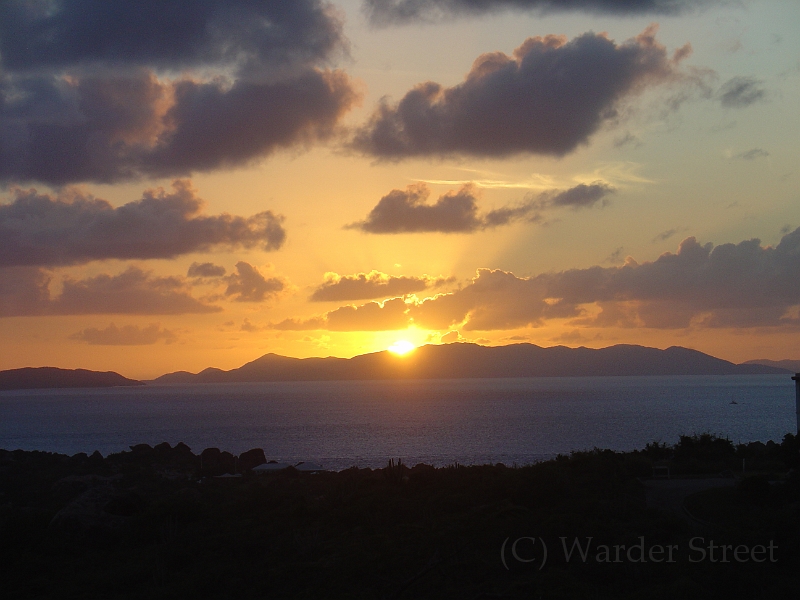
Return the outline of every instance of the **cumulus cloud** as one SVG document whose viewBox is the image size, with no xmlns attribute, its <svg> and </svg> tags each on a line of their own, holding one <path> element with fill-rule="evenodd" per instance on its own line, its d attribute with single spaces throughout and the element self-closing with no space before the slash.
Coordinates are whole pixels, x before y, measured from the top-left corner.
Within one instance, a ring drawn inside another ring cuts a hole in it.
<svg viewBox="0 0 800 600">
<path fill-rule="evenodd" d="M 441 196 L 432 204 L 426 203 L 431 191 L 425 184 L 412 184 L 404 190 L 394 190 L 382 198 L 364 220 L 345 226 L 369 233 L 384 234 L 427 232 L 454 233 L 469 233 L 489 228 L 506 225 L 522 220 L 533 222 L 542 221 L 542 214 L 550 209 L 566 207 L 576 209 L 587 208 L 599 203 L 606 205 L 608 195 L 614 191 L 614 187 L 602 182 L 595 182 L 591 184 L 581 184 L 566 190 L 551 190 L 527 197 L 525 201 L 517 205 L 498 208 L 483 214 L 479 213 L 477 199 L 478 189 L 470 183 L 455 191 L 451 191 Z"/>
<path fill-rule="evenodd" d="M 341 302 L 401 296 L 427 290 L 454 281 L 454 278 L 432 277 L 425 275 L 420 277 L 398 276 L 393 276 L 374 270 L 369 273 L 363 273 L 341 276 L 336 273 L 326 273 L 324 282 L 314 290 L 309 300 L 314 302 L 325 301 L 336 301 Z"/>
<path fill-rule="evenodd" d="M 66 278 L 62 281 L 61 293 L 55 297 L 51 297 L 50 286 L 51 276 L 42 269 L 30 267 L 13 267 L 0 270 L 0 316 L 77 315 L 104 314 L 154 315 L 161 314 L 195 314 L 217 312 L 223 309 L 192 297 L 190 285 L 183 278 L 155 276 L 137 267 L 130 267 L 118 275 L 103 274 L 82 279 Z"/>
<path fill-rule="evenodd" d="M 382 303 L 376 302 L 371 302 L 358 306 L 344 306 L 328 312 L 323 315 L 306 319 L 289 319 L 268 325 L 271 329 L 282 330 L 318 330 L 341 331 L 377 331 L 405 329 L 411 323 L 408 314 L 409 305 L 401 298 L 393 298 Z"/>
<path fill-rule="evenodd" d="M 329 138 L 343 115 L 358 101 L 358 93 L 345 73 L 328 68 L 333 59 L 348 51 L 339 17 L 323 0 L 297 0 L 293 2 L 253 2 L 249 0 L 218 2 L 135 0 L 31 3 L 11 0 L 0 6 L 0 181 L 40 181 L 57 185 L 77 181 L 110 182 L 138 177 L 180 175 L 249 163 L 282 148 Z"/>
<path fill-rule="evenodd" d="M 620 267 L 576 269 L 524 278 L 499 270 L 480 270 L 470 284 L 454 292 L 439 295 L 410 307 L 409 314 L 419 326 L 438 329 L 461 324 L 463 330 L 509 329 L 540 325 L 551 318 L 572 318 L 575 325 L 602 327 L 612 326 L 665 328 L 706 327 L 738 327 L 800 325 L 797 313 L 800 306 L 800 233 L 799 228 L 783 236 L 777 247 L 762 246 L 758 239 L 716 246 L 698 243 L 692 236 L 683 240 L 676 253 L 665 253 L 654 261 L 640 264 L 630 258 Z M 599 307 L 600 313 L 593 314 L 588 305 Z"/>
<path fill-rule="evenodd" d="M 223 214 L 214 216 L 202 215 L 203 202 L 187 180 L 175 180 L 171 192 L 161 188 L 145 191 L 140 199 L 116 208 L 106 201 L 78 191 L 68 189 L 57 198 L 31 190 L 14 189 L 12 202 L 0 205 L 0 267 L 27 265 L 46 266 L 75 264 L 104 259 L 139 259 L 170 258 L 191 252 L 206 251 L 216 246 L 249 248 L 258 247 L 264 250 L 276 250 L 284 243 L 286 233 L 282 225 L 283 217 L 267 211 L 248 217 Z"/>
<path fill-rule="evenodd" d="M 383 303 L 371 302 L 358 306 L 346 306 L 306 319 L 289 319 L 268 325 L 271 329 L 357 331 L 403 329 L 411 325 L 435 331 L 455 330 L 468 331 L 509 330 L 541 326 L 553 319 L 565 320 L 574 328 L 637 327 L 665 329 L 702 328 L 800 327 L 800 227 L 784 236 L 776 246 L 763 246 L 758 239 L 718 245 L 700 243 L 693 237 L 683 239 L 676 253 L 666 252 L 653 261 L 639 263 L 629 257 L 622 266 L 584 268 L 520 277 L 503 270 L 480 269 L 469 283 L 453 291 L 422 300 L 396 298 Z M 579 339 L 574 330 L 569 336 L 571 342 Z"/>
<path fill-rule="evenodd" d="M 208 262 L 202 263 L 193 262 L 190 266 L 187 272 L 187 277 L 212 278 L 225 276 L 226 272 L 225 267 Z"/>
<path fill-rule="evenodd" d="M 466 155 L 496 157 L 525 153 L 564 156 L 586 142 L 602 124 L 616 117 L 618 104 L 625 98 L 653 85 L 682 78 L 677 64 L 691 52 L 686 45 L 669 58 L 665 47 L 655 40 L 656 26 L 651 26 L 635 38 L 620 45 L 602 34 L 586 33 L 569 41 L 563 35 L 528 38 L 511 56 L 498 52 L 482 55 L 475 62 L 463 83 L 447 89 L 434 81 L 423 83 L 410 90 L 397 105 L 384 99 L 368 123 L 356 132 L 352 144 L 356 149 L 380 158 L 395 160 L 415 156 Z"/>
<path fill-rule="evenodd" d="M 739 76 L 731 79 L 722 86 L 719 91 L 719 99 L 722 106 L 729 108 L 743 108 L 749 106 L 766 98 L 766 91 L 763 89 L 761 80 L 751 77 L 743 77 Z"/>
<path fill-rule="evenodd" d="M 363 9 L 372 25 L 382 26 L 420 21 L 437 21 L 455 16 L 480 15 L 505 10 L 532 11 L 541 14 L 556 12 L 583 12 L 591 14 L 626 15 L 654 14 L 659 15 L 674 15 L 694 10 L 703 6 L 718 3 L 718 0 L 471 0 L 363 0 Z"/>
<path fill-rule="evenodd" d="M 230 275 L 226 278 L 228 284 L 224 295 L 231 297 L 234 301 L 243 302 L 262 302 L 275 297 L 287 288 L 287 282 L 279 277 L 265 277 L 255 266 L 240 260 L 235 266 L 237 272 Z"/>
<path fill-rule="evenodd" d="M 175 333 L 167 329 L 162 329 L 159 323 L 154 323 L 142 328 L 136 325 L 126 325 L 119 327 L 112 323 L 104 329 L 92 328 L 84 329 L 69 336 L 70 339 L 85 342 L 91 345 L 121 345 L 125 346 L 152 345 L 163 339 L 167 344 L 174 342 L 178 337 Z"/>
</svg>

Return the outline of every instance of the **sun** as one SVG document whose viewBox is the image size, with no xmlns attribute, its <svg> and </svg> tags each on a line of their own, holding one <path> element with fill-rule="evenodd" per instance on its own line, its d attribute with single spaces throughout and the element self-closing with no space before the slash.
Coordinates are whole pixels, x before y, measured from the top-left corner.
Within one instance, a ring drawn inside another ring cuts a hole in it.
<svg viewBox="0 0 800 600">
<path fill-rule="evenodd" d="M 414 344 L 406 340 L 398 340 L 390 346 L 388 348 L 389 351 L 395 354 L 400 355 L 404 355 L 410 352 L 416 348 Z"/>
</svg>

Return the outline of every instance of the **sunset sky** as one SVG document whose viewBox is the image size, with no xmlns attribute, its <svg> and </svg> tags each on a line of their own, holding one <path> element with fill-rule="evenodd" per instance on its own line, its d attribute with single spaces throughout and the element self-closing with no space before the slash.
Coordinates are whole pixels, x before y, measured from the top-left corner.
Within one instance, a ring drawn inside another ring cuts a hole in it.
<svg viewBox="0 0 800 600">
<path fill-rule="evenodd" d="M 466 341 L 489 345 L 516 343 L 600 347 L 621 343 L 694 348 L 730 360 L 800 358 L 800 2 L 780 0 L 360 0 L 212 1 L 13 0 L 0 2 L 0 369 L 34 366 L 115 370 L 129 377 L 151 378 L 170 371 L 236 367 L 269 352 L 290 356 L 351 356 L 385 349 L 401 340 L 418 344 Z"/>
</svg>

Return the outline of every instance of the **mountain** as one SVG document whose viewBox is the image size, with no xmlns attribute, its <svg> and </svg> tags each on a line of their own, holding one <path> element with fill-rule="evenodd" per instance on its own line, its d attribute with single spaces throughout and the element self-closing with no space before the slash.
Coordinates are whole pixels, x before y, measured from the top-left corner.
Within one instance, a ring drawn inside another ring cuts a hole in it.
<svg viewBox="0 0 800 600">
<path fill-rule="evenodd" d="M 767 359 L 757 359 L 748 361 L 743 364 L 750 364 L 761 365 L 784 369 L 794 373 L 800 372 L 800 360 L 788 360 L 790 359 L 776 361 Z"/>
<path fill-rule="evenodd" d="M 126 378 L 115 372 L 102 372 L 79 369 L 72 370 L 49 367 L 41 367 L 37 368 L 23 368 L 0 371 L 0 390 L 62 388 L 88 388 L 144 385 L 143 382 Z"/>
<path fill-rule="evenodd" d="M 347 359 L 329 357 L 299 359 L 269 353 L 230 372 L 210 367 L 195 375 L 185 372 L 167 374 L 155 379 L 153 383 L 200 383 L 388 379 L 417 378 L 485 378 L 508 377 L 666 375 L 789 374 L 785 369 L 761 365 L 739 365 L 693 350 L 680 347 L 671 347 L 665 350 L 632 345 L 618 345 L 600 349 L 556 347 L 544 348 L 529 343 L 492 347 L 463 343 L 423 346 L 404 356 L 398 356 L 386 351 L 362 355 Z"/>
</svg>

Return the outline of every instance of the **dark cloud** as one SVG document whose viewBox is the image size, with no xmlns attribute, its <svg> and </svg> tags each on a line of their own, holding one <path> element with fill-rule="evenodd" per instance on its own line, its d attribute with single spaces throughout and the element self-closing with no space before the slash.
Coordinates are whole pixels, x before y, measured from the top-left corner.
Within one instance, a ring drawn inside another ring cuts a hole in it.
<svg viewBox="0 0 800 600">
<path fill-rule="evenodd" d="M 762 82 L 752 77 L 734 77 L 727 82 L 720 88 L 719 93 L 720 102 L 724 107 L 733 108 L 743 108 L 760 101 L 766 99 L 766 92 L 761 86 Z"/>
<path fill-rule="evenodd" d="M 281 277 L 272 277 L 268 278 L 261 274 L 257 268 L 246 262 L 240 260 L 235 266 L 237 272 L 226 277 L 228 284 L 225 292 L 225 296 L 232 296 L 234 301 L 243 302 L 261 302 L 273 298 L 286 289 L 287 284 Z"/>
<path fill-rule="evenodd" d="M 186 79 L 175 82 L 159 82 L 151 72 L 109 76 L 33 77 L 18 80 L 0 79 L 0 181 L 40 181 L 57 185 L 78 181 L 110 182 L 147 176 L 165 177 L 247 164 L 280 149 L 330 138 L 343 114 L 359 99 L 344 72 L 308 70 L 289 79 L 269 82 L 238 80 L 231 85 L 215 80 L 205 82 Z"/>
<path fill-rule="evenodd" d="M 164 314 L 194 314 L 218 312 L 221 308 L 202 302 L 191 296 L 191 288 L 184 279 L 177 277 L 159 277 L 133 266 L 118 275 L 103 274 L 83 279 L 75 279 L 68 277 L 63 280 L 60 296 L 52 297 L 49 287 L 51 276 L 41 269 L 29 267 L 0 268 L 0 316 L 75 315 L 106 314 L 153 315 Z"/>
<path fill-rule="evenodd" d="M 30 190 L 14 189 L 12 203 L 0 204 L 0 267 L 20 265 L 66 265 L 106 259 L 139 259 L 170 258 L 191 252 L 206 251 L 216 246 L 254 248 L 273 251 L 283 244 L 286 233 L 282 226 L 283 217 L 267 211 L 246 218 L 225 214 L 210 216 L 201 214 L 203 203 L 187 180 L 178 180 L 172 183 L 172 192 L 159 189 L 145 191 L 141 199 L 116 208 L 106 201 L 83 193 L 67 190 L 56 198 Z"/>
<path fill-rule="evenodd" d="M 323 284 L 316 288 L 310 297 L 309 301 L 335 301 L 342 302 L 401 296 L 427 290 L 453 281 L 453 278 L 433 277 L 425 275 L 418 277 L 402 276 L 398 277 L 385 274 L 378 271 L 372 271 L 368 273 L 360 273 L 353 275 L 340 276 L 335 273 L 328 273 Z"/>
<path fill-rule="evenodd" d="M 0 5 L 0 53 L 5 68 L 14 72 L 23 72 L 100 65 L 115 67 L 150 66 L 166 70 L 219 64 L 251 70 L 262 65 L 313 64 L 344 48 L 340 22 L 326 3 L 316 0 L 271 1 L 237 0 L 114 0 L 58 0 L 52 1 L 4 0 Z"/>
<path fill-rule="evenodd" d="M 221 277 L 225 275 L 226 271 L 225 267 L 208 262 L 202 263 L 193 262 L 190 266 L 187 273 L 187 277 L 197 277 L 206 278 Z"/>
<path fill-rule="evenodd" d="M 363 0 L 363 9 L 372 24 L 382 26 L 420 21 L 436 21 L 455 16 L 480 15 L 505 10 L 533 11 L 540 14 L 555 12 L 583 12 L 591 14 L 628 15 L 652 14 L 659 15 L 673 15 L 696 10 L 704 5 L 717 4 L 720 0 Z"/>
<path fill-rule="evenodd" d="M 126 325 L 119 327 L 112 323 L 104 329 L 92 328 L 84 329 L 69 336 L 70 339 L 85 342 L 91 345 L 121 345 L 125 346 L 152 345 L 163 339 L 167 344 L 174 342 L 178 337 L 175 333 L 167 329 L 162 329 L 157 322 L 143 328 L 136 325 Z"/>
<path fill-rule="evenodd" d="M 701 245 L 692 237 L 684 239 L 676 253 L 665 253 L 653 262 L 638 263 L 629 258 L 621 267 L 577 269 L 522 278 L 503 271 L 481 270 L 469 285 L 450 293 L 440 295 L 409 307 L 409 314 L 420 327 L 439 329 L 461 324 L 464 330 L 509 329 L 540 325 L 551 318 L 572 318 L 575 325 L 667 328 L 704 327 L 738 327 L 800 325 L 797 309 L 800 302 L 800 227 L 784 236 L 776 247 L 762 246 L 757 238 L 736 244 Z M 586 311 L 586 306 L 594 304 L 602 310 L 596 316 Z"/>
<path fill-rule="evenodd" d="M 451 191 L 439 197 L 434 204 L 425 203 L 431 192 L 425 184 L 412 184 L 404 190 L 394 190 L 382 198 L 365 219 L 345 227 L 370 233 L 387 234 L 426 232 L 455 233 L 468 233 L 494 227 L 506 225 L 522 220 L 536 222 L 542 220 L 542 213 L 555 208 L 569 207 L 574 209 L 587 208 L 599 203 L 605 205 L 614 188 L 602 182 L 595 182 L 591 184 L 581 184 L 566 190 L 550 190 L 528 198 L 522 203 L 492 210 L 483 215 L 479 214 L 477 202 L 477 189 L 469 183 L 456 191 Z"/>
<path fill-rule="evenodd" d="M 412 184 L 404 190 L 394 190 L 382 198 L 364 221 L 351 224 L 346 227 L 379 234 L 414 232 L 427 232 L 460 233 L 474 231 L 480 228 L 482 223 L 478 216 L 478 209 L 475 195 L 477 190 L 469 184 L 456 191 L 452 191 L 442 196 L 433 204 L 425 204 L 431 190 L 424 184 Z"/>
<path fill-rule="evenodd" d="M 315 0 L 284 2 L 176 0 L 170 2 L 78 0 L 67 2 L 0 2 L 0 181 L 41 181 L 57 185 L 77 181 L 110 182 L 144 176 L 170 176 L 245 164 L 284 148 L 331 137 L 341 116 L 359 99 L 346 74 L 323 68 L 346 49 L 340 22 L 328 4 Z"/>
<path fill-rule="evenodd" d="M 564 36 L 529 37 L 510 57 L 500 52 L 483 55 L 476 60 L 463 83 L 449 89 L 431 81 L 419 84 L 394 106 L 384 100 L 369 122 L 356 133 L 353 144 L 356 149 L 383 159 L 399 159 L 414 156 L 443 156 L 455 154 L 498 157 L 521 153 L 532 153 L 563 156 L 585 143 L 601 124 L 615 117 L 618 101 L 648 86 L 678 78 L 677 63 L 690 52 L 687 45 L 669 59 L 665 47 L 655 41 L 655 26 L 651 26 L 637 37 L 619 45 L 602 34 L 586 33 L 568 42 Z"/>
</svg>

